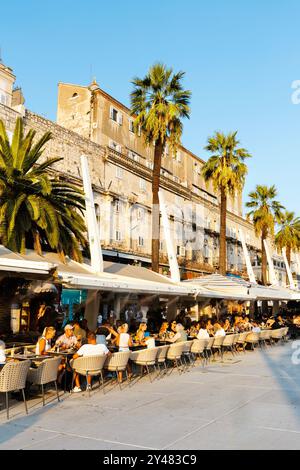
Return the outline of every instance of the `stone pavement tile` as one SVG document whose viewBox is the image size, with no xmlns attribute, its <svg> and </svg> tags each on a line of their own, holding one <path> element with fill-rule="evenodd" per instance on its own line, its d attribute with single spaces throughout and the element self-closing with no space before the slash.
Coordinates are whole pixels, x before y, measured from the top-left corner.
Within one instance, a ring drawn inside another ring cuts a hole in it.
<svg viewBox="0 0 300 470">
<path fill-rule="evenodd" d="M 216 422 L 199 430 L 195 433 L 183 439 L 168 446 L 167 449 L 186 450 L 196 449 L 219 450 L 225 449 L 230 450 L 243 450 L 252 449 L 262 450 L 299 449 L 300 445 L 300 434 L 275 431 L 266 429 L 252 428 L 246 424 L 238 427 L 222 422 Z"/>
<path fill-rule="evenodd" d="M 56 434 L 31 427 L 26 428 L 12 424 L 3 424 L 0 429 L 0 450 L 20 449 L 24 445 L 32 444 L 36 444 L 40 441 L 46 441 L 47 439 L 51 439 L 56 436 Z"/>
<path fill-rule="evenodd" d="M 243 427 L 245 422 L 246 424 L 252 427 L 266 427 L 282 429 L 288 429 L 292 431 L 300 432 L 300 410 L 298 405 L 291 405 L 286 403 L 278 404 L 270 402 L 261 402 L 259 398 L 257 401 L 236 410 L 229 415 L 221 419 L 222 423 L 228 424 L 234 428 L 238 429 Z"/>
</svg>

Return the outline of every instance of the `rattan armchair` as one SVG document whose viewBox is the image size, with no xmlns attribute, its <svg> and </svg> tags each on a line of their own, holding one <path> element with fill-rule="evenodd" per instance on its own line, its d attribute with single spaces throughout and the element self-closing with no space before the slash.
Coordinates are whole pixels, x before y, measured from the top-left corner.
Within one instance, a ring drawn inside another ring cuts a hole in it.
<svg viewBox="0 0 300 470">
<path fill-rule="evenodd" d="M 45 400 L 44 385 L 50 383 L 54 383 L 57 397 L 58 401 L 60 401 L 59 396 L 57 385 L 57 379 L 58 369 L 61 362 L 61 357 L 55 357 L 50 359 L 46 359 L 42 362 L 39 365 L 36 369 L 30 367 L 27 377 L 27 381 L 32 385 L 37 385 L 41 386 L 42 392 L 43 406 L 45 406 Z"/>
<path fill-rule="evenodd" d="M 103 373 L 103 369 L 107 356 L 105 355 L 97 355 L 93 356 L 87 356 L 79 357 L 70 361 L 70 364 L 73 370 L 72 389 L 74 383 L 75 373 L 86 377 L 87 380 L 89 376 L 94 376 L 98 377 L 98 378 L 100 387 L 102 383 L 103 393 L 105 393 L 104 386 Z M 90 395 L 90 387 L 88 387 L 89 397 Z M 100 382 L 101 377 L 101 384 Z"/>
<path fill-rule="evenodd" d="M 27 415 L 28 413 L 27 405 L 24 391 L 26 383 L 26 379 L 30 365 L 30 360 L 26 360 L 21 362 L 10 361 L 4 365 L 0 374 L 0 392 L 5 393 L 6 395 L 6 401 L 7 419 L 9 419 L 9 397 L 8 393 L 17 390 L 21 390 L 22 392 L 26 413 Z"/>
</svg>

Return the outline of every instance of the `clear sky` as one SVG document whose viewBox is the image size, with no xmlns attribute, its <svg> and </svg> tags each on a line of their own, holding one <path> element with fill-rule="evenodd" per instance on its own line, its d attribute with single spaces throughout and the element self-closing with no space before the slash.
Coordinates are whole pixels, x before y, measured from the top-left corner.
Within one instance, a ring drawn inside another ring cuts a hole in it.
<svg viewBox="0 0 300 470">
<path fill-rule="evenodd" d="M 292 82 L 300 79 L 300 0 L 152 0 L 146 3 L 139 0 L 80 0 L 50 0 L 43 2 L 36 0 L 12 0 L 1 3 L 0 44 L 3 62 L 13 68 L 26 99 L 26 107 L 53 120 L 56 116 L 57 83 L 60 81 L 87 85 L 95 75 L 100 87 L 128 106 L 132 76 L 143 76 L 154 61 L 161 61 L 177 70 L 186 71 L 185 86 L 192 91 L 191 119 L 184 124 L 183 144 L 204 159 L 208 157 L 203 150 L 207 137 L 217 130 L 225 131 L 237 130 L 241 142 L 254 157 L 249 162 L 249 173 L 245 189 L 244 199 L 256 184 L 276 185 L 279 192 L 279 199 L 286 207 L 299 215 L 300 159 L 300 106 L 292 103 Z"/>
</svg>

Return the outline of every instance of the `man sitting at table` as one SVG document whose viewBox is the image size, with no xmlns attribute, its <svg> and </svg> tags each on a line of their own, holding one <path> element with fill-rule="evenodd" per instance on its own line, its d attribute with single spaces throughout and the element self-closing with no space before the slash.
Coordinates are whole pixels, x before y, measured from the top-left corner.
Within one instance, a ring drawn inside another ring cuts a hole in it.
<svg viewBox="0 0 300 470">
<path fill-rule="evenodd" d="M 108 355 L 112 354 L 110 352 L 104 344 L 96 344 L 96 335 L 90 331 L 87 336 L 88 343 L 80 347 L 76 354 L 74 354 L 73 359 L 80 357 L 91 356 Z M 75 386 L 71 392 L 77 393 L 82 391 L 80 384 L 80 378 L 79 374 L 75 373 Z M 92 376 L 88 375 L 87 378 L 87 390 L 91 389 L 91 384 Z"/>
<path fill-rule="evenodd" d="M 59 337 L 56 341 L 55 346 L 59 346 L 61 350 L 72 349 L 70 348 L 75 348 L 77 349 L 80 345 L 77 338 L 74 334 L 74 328 L 71 324 L 67 324 L 64 328 L 65 333 Z"/>
</svg>

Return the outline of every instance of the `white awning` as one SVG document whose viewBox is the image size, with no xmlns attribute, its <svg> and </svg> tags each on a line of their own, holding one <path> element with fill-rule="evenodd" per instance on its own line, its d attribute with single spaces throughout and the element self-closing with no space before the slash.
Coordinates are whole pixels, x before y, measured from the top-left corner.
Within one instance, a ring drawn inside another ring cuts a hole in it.
<svg viewBox="0 0 300 470">
<path fill-rule="evenodd" d="M 10 272 L 15 273 L 20 273 L 37 274 L 46 275 L 55 268 L 55 264 L 46 261 L 42 261 L 41 258 L 37 261 L 33 261 L 27 258 L 27 256 L 15 253 L 6 248 L 2 245 L 0 245 L 0 271 Z"/>
<path fill-rule="evenodd" d="M 246 286 L 244 285 L 250 286 L 250 293 L 255 296 L 256 300 L 291 300 L 295 291 L 283 287 L 277 286 L 265 286 L 253 283 L 250 283 L 240 278 L 232 278 L 233 282 L 241 286 Z"/>
<path fill-rule="evenodd" d="M 184 282 L 199 289 L 198 294 L 199 297 L 207 297 L 223 299 L 230 300 L 241 300 L 243 301 L 252 300 L 256 299 L 254 295 L 250 293 L 250 283 L 247 285 L 239 285 L 233 281 L 231 277 L 224 276 L 217 274 L 213 274 L 189 280 Z"/>
</svg>

